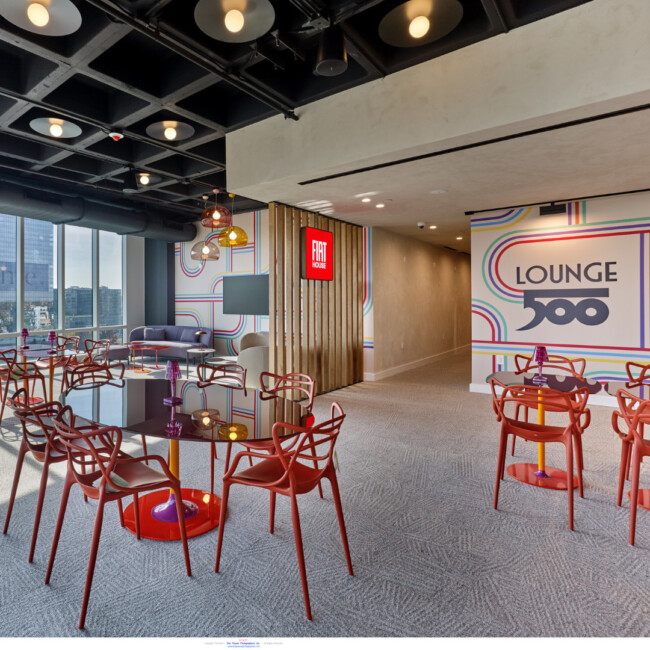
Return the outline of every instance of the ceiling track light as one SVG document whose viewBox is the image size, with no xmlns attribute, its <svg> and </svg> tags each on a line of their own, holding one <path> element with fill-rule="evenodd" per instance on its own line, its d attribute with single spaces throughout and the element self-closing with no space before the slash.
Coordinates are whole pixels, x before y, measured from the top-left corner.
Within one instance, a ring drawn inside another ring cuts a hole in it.
<svg viewBox="0 0 650 650">
<path fill-rule="evenodd" d="M 0 5 L 0 15 L 7 20 L 21 29 L 45 36 L 64 36 L 74 33 L 80 28 L 82 21 L 81 14 L 71 0 L 1 0 Z"/>
<path fill-rule="evenodd" d="M 331 77 L 343 74 L 347 69 L 348 64 L 346 47 L 343 33 L 340 27 L 336 26 L 332 26 L 321 32 L 318 49 L 316 63 L 314 67 L 314 74 L 321 76 Z"/>
</svg>

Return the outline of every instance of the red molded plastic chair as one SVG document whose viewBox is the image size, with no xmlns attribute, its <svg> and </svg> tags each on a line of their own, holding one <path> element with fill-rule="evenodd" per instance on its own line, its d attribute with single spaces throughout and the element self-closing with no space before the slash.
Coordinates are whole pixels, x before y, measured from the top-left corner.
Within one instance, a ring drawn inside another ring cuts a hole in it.
<svg viewBox="0 0 650 650">
<path fill-rule="evenodd" d="M 629 534 L 629 545 L 635 545 L 635 534 L 639 484 L 640 466 L 645 456 L 650 456 L 650 440 L 644 439 L 644 427 L 650 423 L 650 400 L 643 400 L 622 389 L 616 392 L 620 411 L 612 413 L 612 422 L 614 429 L 622 440 L 621 463 L 619 471 L 619 480 L 617 506 L 621 506 L 624 479 L 627 465 L 631 465 L 630 519 Z M 621 432 L 618 425 L 619 417 L 625 421 L 627 432 Z"/>
<path fill-rule="evenodd" d="M 122 382 L 124 376 L 125 368 L 124 364 L 120 363 L 111 364 L 107 363 L 94 363 L 82 364 L 72 367 L 64 367 L 63 372 L 61 389 L 62 391 L 72 388 L 79 388 L 81 387 L 90 388 L 99 384 L 111 382 Z"/>
<path fill-rule="evenodd" d="M 500 482 L 504 475 L 507 440 L 507 436 L 511 434 L 535 443 L 562 443 L 566 449 L 567 485 L 573 486 L 573 440 L 580 440 L 584 427 L 581 421 L 583 414 L 588 413 L 586 406 L 589 393 L 586 387 L 567 393 L 542 387 L 524 385 L 504 386 L 494 379 L 490 380 L 493 396 L 493 407 L 497 415 L 497 421 L 501 423 L 501 428 L 493 508 L 497 508 Z M 541 425 L 516 419 L 518 407 L 537 409 L 541 399 L 546 411 L 567 414 L 568 420 L 565 426 Z M 573 489 L 568 489 L 569 528 L 573 531 Z M 583 495 L 582 464 L 578 462 L 577 470 L 580 497 Z M 511 409 L 515 414 L 513 418 L 507 414 Z M 501 395 L 497 395 L 497 387 L 502 390 Z M 576 453 L 577 458 L 581 456 L 581 446 L 580 453 Z"/>
<path fill-rule="evenodd" d="M 105 503 L 118 500 L 122 524 L 121 498 L 133 496 L 137 539 L 140 539 L 138 493 L 171 487 L 177 495 L 181 493 L 180 480 L 173 475 L 164 459 L 157 455 L 133 457 L 121 451 L 122 432 L 118 427 L 76 426 L 75 417 L 70 407 L 66 407 L 52 420 L 58 435 L 55 444 L 65 450 L 68 458 L 68 465 L 45 583 L 49 585 L 71 486 L 77 483 L 86 497 L 98 501 L 79 626 L 83 630 L 89 600 L 102 524 Z M 187 575 L 192 576 L 181 499 L 176 504 Z M 159 463 L 162 471 L 158 471 L 143 462 L 145 460 L 153 460 Z"/>
<path fill-rule="evenodd" d="M 207 364 L 199 364 L 197 367 L 197 376 L 200 378 L 196 385 L 201 388 L 214 384 L 217 384 L 243 390 L 246 395 L 246 369 L 237 364 L 231 363 L 217 365 Z M 214 461 L 217 457 L 216 443 L 212 442 L 210 446 L 210 461 L 211 493 L 214 493 Z M 226 461 L 226 469 L 229 462 L 232 443 L 228 443 Z"/>
<path fill-rule="evenodd" d="M 18 381 L 22 384 L 32 382 L 31 398 L 33 398 L 37 380 L 40 381 L 44 396 L 46 395 L 45 378 L 34 362 L 29 362 L 17 361 L 17 352 L 14 348 L 0 353 L 0 382 L 4 382 L 4 391 L 2 391 L 2 404 L 0 407 L 0 423 L 1 423 L 9 392 L 9 386 L 13 383 L 15 393 L 19 390 Z"/>
<path fill-rule="evenodd" d="M 583 374 L 586 366 L 586 360 L 582 358 L 570 358 L 559 355 L 550 354 L 548 357 L 548 362 L 544 362 L 543 369 L 560 370 L 570 375 L 584 380 Z M 516 368 L 516 374 L 521 374 L 527 372 L 536 372 L 538 369 L 538 363 L 534 361 L 534 357 L 525 355 L 515 355 L 514 359 Z M 516 437 L 512 436 L 511 455 L 515 454 L 515 445 Z M 516 410 L 515 417 L 519 418 L 519 409 Z M 524 411 L 526 420 L 528 417 L 528 409 Z M 582 463 L 582 456 L 580 459 Z"/>
<path fill-rule="evenodd" d="M 334 447 L 345 415 L 336 401 L 331 408 L 331 419 L 311 428 L 301 428 L 285 423 L 276 423 L 272 430 L 274 449 L 270 455 L 253 451 L 238 452 L 223 479 L 222 500 L 218 536 L 215 572 L 219 570 L 222 542 L 230 487 L 234 484 L 244 485 L 269 490 L 271 495 L 270 520 L 270 532 L 273 534 L 276 493 L 290 497 L 295 541 L 307 618 L 312 620 L 297 500 L 297 495 L 311 492 L 323 478 L 327 478 L 331 484 L 349 574 L 354 576 L 333 459 Z M 245 456 L 261 459 L 257 463 L 237 473 L 239 463 Z M 298 435 L 280 439 L 279 434 L 280 429 L 295 431 Z M 311 464 L 315 458 L 319 465 L 315 469 Z"/>
<path fill-rule="evenodd" d="M 641 364 L 634 362 L 626 362 L 626 370 L 628 377 L 626 385 L 629 389 L 644 384 L 650 384 L 650 364 Z"/>
<path fill-rule="evenodd" d="M 59 354 L 68 351 L 79 352 L 79 348 L 80 336 L 74 336 L 70 337 L 62 336 L 56 336 L 56 342 L 55 349 Z M 79 365 L 76 356 L 58 356 L 53 363 L 54 367 L 63 366 L 65 367 L 69 365 L 72 366 Z M 35 364 L 41 369 L 49 369 L 50 359 L 48 355 L 43 357 L 39 357 Z"/>
<path fill-rule="evenodd" d="M 231 363 L 217 365 L 205 364 L 200 364 L 197 368 L 197 374 L 199 378 L 197 385 L 200 388 L 213 384 L 218 384 L 231 387 L 245 389 L 246 381 L 246 369 L 237 364 Z"/>
<path fill-rule="evenodd" d="M 56 434 L 52 420 L 63 408 L 59 402 L 42 403 L 35 406 L 27 406 L 27 391 L 21 387 L 7 403 L 21 423 L 22 429 L 22 437 L 17 457 L 13 483 L 4 525 L 3 534 L 7 534 L 18 485 L 25 456 L 29 451 L 37 462 L 42 463 L 41 478 L 28 561 L 33 561 L 48 478 L 50 464 L 67 461 L 67 455 L 63 452 L 54 448 L 50 441 Z"/>
</svg>

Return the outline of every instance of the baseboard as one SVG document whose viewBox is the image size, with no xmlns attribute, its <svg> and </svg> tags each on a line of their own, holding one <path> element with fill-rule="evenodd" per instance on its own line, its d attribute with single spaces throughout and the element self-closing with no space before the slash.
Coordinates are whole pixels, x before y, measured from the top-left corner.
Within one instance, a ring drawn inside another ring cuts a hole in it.
<svg viewBox="0 0 650 650">
<path fill-rule="evenodd" d="M 617 398 L 604 392 L 598 394 L 590 395 L 588 399 L 588 404 L 591 406 L 596 406 L 617 407 Z M 491 389 L 488 383 L 470 383 L 469 387 L 469 391 L 478 393 L 491 394 Z"/>
<path fill-rule="evenodd" d="M 364 373 L 364 381 L 378 381 L 428 364 L 434 361 L 438 361 L 453 355 L 471 346 L 471 344 L 467 344 L 441 353 L 405 364 L 397 366 L 375 373 Z"/>
</svg>

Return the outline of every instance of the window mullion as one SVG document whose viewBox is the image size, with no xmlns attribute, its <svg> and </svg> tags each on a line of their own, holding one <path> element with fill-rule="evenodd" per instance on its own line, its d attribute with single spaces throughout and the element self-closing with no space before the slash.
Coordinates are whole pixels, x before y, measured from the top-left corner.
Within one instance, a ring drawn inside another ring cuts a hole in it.
<svg viewBox="0 0 650 650">
<path fill-rule="evenodd" d="M 21 217 L 16 217 L 16 224 L 17 229 L 16 236 L 16 327 L 19 336 L 24 324 L 24 219 Z"/>
<path fill-rule="evenodd" d="M 94 336 L 97 340 L 99 337 L 99 256 L 99 230 L 92 230 L 92 290 L 93 312 L 93 328 L 95 328 Z"/>
</svg>

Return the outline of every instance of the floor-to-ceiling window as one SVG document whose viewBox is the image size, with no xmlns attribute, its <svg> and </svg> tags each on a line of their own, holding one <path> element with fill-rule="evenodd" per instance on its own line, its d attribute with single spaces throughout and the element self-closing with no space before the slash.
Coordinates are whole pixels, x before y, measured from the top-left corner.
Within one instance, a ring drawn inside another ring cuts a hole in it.
<svg viewBox="0 0 650 650">
<path fill-rule="evenodd" d="M 49 331 L 54 330 L 67 335 L 78 334 L 83 341 L 87 338 L 108 338 L 116 344 L 124 340 L 123 280 L 124 238 L 116 234 L 70 225 L 56 225 L 43 221 L 0 214 L 0 349 L 15 347 L 17 335 L 24 326 L 30 333 L 30 343 L 45 342 Z"/>
</svg>

